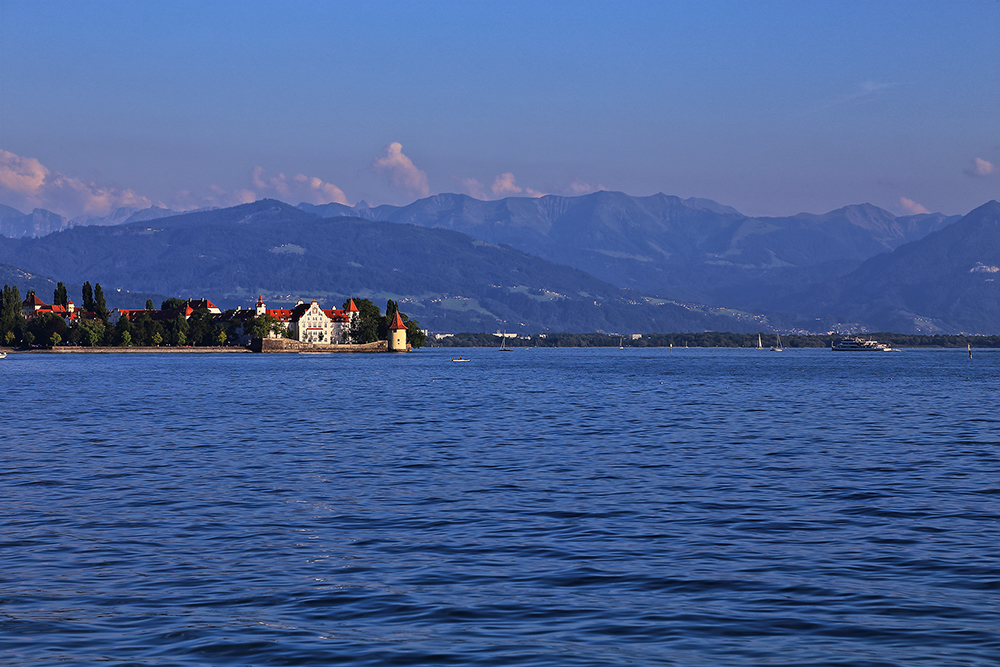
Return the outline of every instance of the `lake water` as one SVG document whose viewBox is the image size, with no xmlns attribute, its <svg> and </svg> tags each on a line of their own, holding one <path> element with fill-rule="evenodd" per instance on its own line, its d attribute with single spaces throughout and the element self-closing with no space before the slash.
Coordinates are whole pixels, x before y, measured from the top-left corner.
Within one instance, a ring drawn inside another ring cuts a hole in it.
<svg viewBox="0 0 1000 667">
<path fill-rule="evenodd" d="M 842 354 L 824 350 L 754 350 L 426 350 L 407 355 L 11 355 L 0 363 L 0 663 L 7 665 L 996 665 L 1000 660 L 1000 352 L 951 350 Z M 471 363 L 450 363 L 460 351 Z"/>
</svg>

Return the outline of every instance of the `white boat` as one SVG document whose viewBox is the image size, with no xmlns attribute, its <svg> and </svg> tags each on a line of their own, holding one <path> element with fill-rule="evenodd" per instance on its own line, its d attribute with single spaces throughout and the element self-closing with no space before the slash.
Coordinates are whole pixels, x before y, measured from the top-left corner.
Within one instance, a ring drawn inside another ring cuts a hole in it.
<svg viewBox="0 0 1000 667">
<path fill-rule="evenodd" d="M 758 334 L 758 342 L 757 349 L 759 350 L 763 350 L 761 335 L 762 334 Z"/>
<path fill-rule="evenodd" d="M 471 360 L 472 359 L 464 358 L 460 356 L 460 357 L 451 359 L 452 362 L 470 362 Z"/>
<path fill-rule="evenodd" d="M 847 338 L 843 338 L 832 342 L 831 347 L 832 351 L 893 351 L 892 345 L 864 338 L 858 336 Z"/>
<path fill-rule="evenodd" d="M 503 352 L 506 351 L 511 351 L 511 348 L 506 347 L 506 339 L 507 335 L 505 331 L 503 335 L 501 338 L 501 345 L 499 349 L 499 351 Z"/>
<path fill-rule="evenodd" d="M 779 334 L 776 334 L 776 344 L 770 348 L 770 351 L 783 351 L 783 347 L 782 347 Z"/>
<path fill-rule="evenodd" d="M 7 354 L 6 352 L 0 352 L 0 359 L 2 359 L 6 358 Z M 970 355 L 971 357 L 971 354 Z"/>
</svg>

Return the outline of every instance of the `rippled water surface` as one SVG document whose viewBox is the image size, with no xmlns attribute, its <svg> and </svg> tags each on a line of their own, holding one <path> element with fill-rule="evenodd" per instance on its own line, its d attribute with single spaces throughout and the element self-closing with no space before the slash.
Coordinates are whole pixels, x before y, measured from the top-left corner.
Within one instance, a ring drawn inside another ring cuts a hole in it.
<svg viewBox="0 0 1000 667">
<path fill-rule="evenodd" d="M 471 363 L 451 363 L 452 350 L 402 355 L 11 355 L 0 363 L 0 663 L 14 665 L 671 665 L 996 665 L 1000 654 L 1000 431 L 997 388 L 1000 352 L 930 351 L 840 354 L 824 350 L 517 350 L 462 350 Z"/>
</svg>

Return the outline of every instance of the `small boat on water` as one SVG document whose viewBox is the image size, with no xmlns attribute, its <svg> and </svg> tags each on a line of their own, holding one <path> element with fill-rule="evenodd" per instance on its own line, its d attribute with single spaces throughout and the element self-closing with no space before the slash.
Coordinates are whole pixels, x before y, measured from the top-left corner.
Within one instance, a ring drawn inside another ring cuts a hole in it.
<svg viewBox="0 0 1000 667">
<path fill-rule="evenodd" d="M 783 351 L 783 348 L 780 339 L 780 335 L 776 334 L 776 344 L 770 348 L 770 351 Z"/>
<path fill-rule="evenodd" d="M 452 362 L 470 362 L 471 360 L 472 359 L 464 358 L 460 356 L 460 357 L 451 359 Z"/>
<path fill-rule="evenodd" d="M 506 330 L 501 338 L 501 345 L 499 351 L 503 352 L 507 352 L 512 351 L 511 348 L 507 347 L 506 344 L 507 332 L 506 334 Z"/>
<path fill-rule="evenodd" d="M 0 352 L 0 359 L 2 359 L 6 358 L 7 354 L 6 352 Z M 971 357 L 971 354 L 970 355 Z"/>
<path fill-rule="evenodd" d="M 874 340 L 862 338 L 858 336 L 846 337 L 832 342 L 831 347 L 832 351 L 893 351 L 891 344 L 883 343 Z"/>
</svg>

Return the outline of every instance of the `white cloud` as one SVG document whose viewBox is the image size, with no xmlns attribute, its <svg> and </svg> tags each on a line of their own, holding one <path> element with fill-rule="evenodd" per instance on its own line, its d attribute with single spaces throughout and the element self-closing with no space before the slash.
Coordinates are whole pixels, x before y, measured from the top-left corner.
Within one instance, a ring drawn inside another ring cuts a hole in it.
<svg viewBox="0 0 1000 667">
<path fill-rule="evenodd" d="M 530 197 L 543 197 L 544 193 L 528 188 L 523 188 L 517 185 L 514 176 L 511 172 L 505 172 L 495 178 L 490 190 L 494 196 L 499 198 L 523 194 Z"/>
<path fill-rule="evenodd" d="M 324 204 L 334 202 L 345 205 L 349 205 L 344 192 L 334 184 L 325 182 L 317 177 L 311 177 L 300 173 L 288 178 L 284 173 L 280 173 L 275 176 L 266 176 L 263 167 L 257 166 L 251 172 L 251 186 L 259 198 L 273 197 L 294 205 L 303 202 L 314 204 Z"/>
<path fill-rule="evenodd" d="M 424 197 L 429 195 L 429 187 L 426 173 L 416 167 L 410 158 L 403 153 L 401 143 L 393 142 L 384 147 L 386 155 L 375 160 L 372 165 L 372 169 L 377 173 L 385 174 L 393 187 Z"/>
<path fill-rule="evenodd" d="M 471 196 L 477 199 L 484 200 L 489 199 L 484 185 L 475 178 L 465 178 L 455 176 L 451 177 L 460 185 L 460 192 Z"/>
<path fill-rule="evenodd" d="M 967 175 L 977 177 L 988 176 L 996 172 L 996 168 L 994 164 L 984 159 L 978 157 L 973 159 L 973 163 L 971 168 L 964 170 Z"/>
<path fill-rule="evenodd" d="M 900 197 L 899 203 L 901 208 L 908 214 L 913 215 L 931 213 L 928 209 L 922 205 L 912 200 L 905 197 Z"/>
<path fill-rule="evenodd" d="M 34 208 L 44 208 L 69 218 L 81 215 L 103 216 L 120 207 L 147 208 L 153 204 L 149 199 L 136 193 L 132 190 L 101 186 L 97 184 L 50 171 L 35 158 L 28 158 L 0 149 L 0 201 L 19 209 L 30 210 Z"/>
<path fill-rule="evenodd" d="M 604 190 L 608 190 L 604 185 L 592 185 L 583 181 L 578 178 L 575 178 L 566 189 L 567 194 L 572 195 L 582 195 Z"/>
<path fill-rule="evenodd" d="M 31 195 L 39 191 L 44 184 L 49 172 L 36 158 L 25 158 L 0 148 L 0 188 L 22 195 Z"/>
<path fill-rule="evenodd" d="M 826 101 L 811 109 L 810 112 L 819 112 L 847 105 L 851 105 L 865 103 L 875 99 L 881 95 L 883 91 L 894 87 L 899 84 L 871 81 L 870 80 L 859 83 L 856 89 L 838 97 Z"/>
<path fill-rule="evenodd" d="M 482 182 L 474 178 L 452 177 L 459 185 L 459 191 L 481 200 L 487 200 L 513 196 L 543 197 L 546 193 L 530 188 L 519 186 L 513 173 L 506 172 L 495 177 L 491 186 L 487 189 Z M 563 189 L 564 194 L 572 196 L 588 194 L 607 189 L 604 185 L 592 185 L 576 178 Z"/>
</svg>

